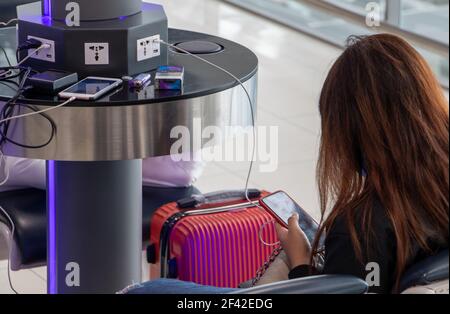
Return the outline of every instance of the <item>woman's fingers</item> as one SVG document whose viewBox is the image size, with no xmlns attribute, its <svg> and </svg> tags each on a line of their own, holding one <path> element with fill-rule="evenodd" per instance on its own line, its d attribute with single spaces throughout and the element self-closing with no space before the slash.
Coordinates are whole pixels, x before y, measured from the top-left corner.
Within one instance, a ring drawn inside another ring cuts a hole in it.
<svg viewBox="0 0 450 314">
<path fill-rule="evenodd" d="M 280 233 L 281 232 L 283 227 L 278 223 L 276 221 L 275 226 L 277 233 Z"/>
<path fill-rule="evenodd" d="M 298 214 L 295 213 L 289 218 L 288 223 L 288 229 L 291 230 L 295 230 L 300 229 L 299 222 L 299 218 Z"/>
<path fill-rule="evenodd" d="M 287 239 L 288 231 L 285 227 L 281 226 L 279 223 L 275 223 L 276 233 L 277 231 L 278 239 L 282 242 L 283 242 Z"/>
</svg>

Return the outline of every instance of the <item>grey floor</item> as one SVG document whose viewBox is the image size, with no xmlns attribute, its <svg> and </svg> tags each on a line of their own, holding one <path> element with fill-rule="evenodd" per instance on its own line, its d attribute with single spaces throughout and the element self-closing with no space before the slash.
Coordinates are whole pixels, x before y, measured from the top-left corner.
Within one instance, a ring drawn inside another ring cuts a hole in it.
<svg viewBox="0 0 450 314">
<path fill-rule="evenodd" d="M 4 239 L 0 237 L 0 260 L 3 260 L 7 258 L 8 256 L 8 252 L 5 240 Z"/>
</svg>

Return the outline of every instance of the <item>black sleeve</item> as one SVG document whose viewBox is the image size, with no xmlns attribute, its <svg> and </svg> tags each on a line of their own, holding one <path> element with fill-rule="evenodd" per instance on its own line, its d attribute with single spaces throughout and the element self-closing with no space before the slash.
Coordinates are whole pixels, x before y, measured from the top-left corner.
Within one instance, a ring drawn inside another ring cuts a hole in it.
<svg viewBox="0 0 450 314">
<path fill-rule="evenodd" d="M 361 261 L 357 256 L 348 228 L 344 219 L 337 219 L 334 225 L 327 234 L 325 242 L 325 256 L 324 267 L 320 274 L 332 274 L 351 275 L 366 280 L 373 270 L 369 267 L 368 263 L 377 263 L 380 269 L 379 286 L 374 286 L 370 287 L 370 292 L 379 293 L 390 293 L 395 271 L 395 238 L 389 226 L 383 216 L 379 216 L 373 220 L 375 237 L 369 247 L 370 257 L 363 256 Z M 289 275 L 290 279 L 303 277 L 320 273 L 306 265 L 301 265 L 292 269 Z M 362 247 L 363 251 L 367 252 L 366 248 Z"/>
<path fill-rule="evenodd" d="M 299 265 L 291 270 L 289 273 L 289 279 L 292 279 L 305 277 L 317 274 L 316 270 L 309 265 Z"/>
</svg>

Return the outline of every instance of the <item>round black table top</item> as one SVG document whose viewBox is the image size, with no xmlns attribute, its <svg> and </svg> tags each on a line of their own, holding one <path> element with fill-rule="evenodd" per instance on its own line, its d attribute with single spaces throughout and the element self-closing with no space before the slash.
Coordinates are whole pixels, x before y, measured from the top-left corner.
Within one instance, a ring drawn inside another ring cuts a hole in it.
<svg viewBox="0 0 450 314">
<path fill-rule="evenodd" d="M 125 84 L 120 88 L 89 105 L 102 106 L 125 106 L 129 105 L 159 103 L 201 97 L 220 92 L 234 87 L 239 84 L 227 74 L 191 56 L 169 49 L 169 65 L 183 66 L 185 70 L 184 91 L 155 90 L 153 83 L 140 91 L 132 90 Z M 258 67 L 258 60 L 255 54 L 245 47 L 234 42 L 215 36 L 194 32 L 176 29 L 169 29 L 169 43 L 174 44 L 196 40 L 213 42 L 223 47 L 222 51 L 216 53 L 199 55 L 203 58 L 226 69 L 244 82 L 254 76 Z M 53 106 L 62 102 L 57 96 L 45 95 L 29 90 L 19 100 L 29 104 Z M 6 44 L 14 49 L 17 45 L 15 28 L 0 29 L 0 42 L 2 48 Z M 9 100 L 16 92 L 16 87 L 12 84 L 0 82 L 0 101 Z M 76 101 L 67 106 L 79 107 L 86 107 L 86 102 Z M 6 61 L 1 60 L 0 65 L 6 65 Z M 153 81 L 155 71 L 150 71 Z M 0 59 L 4 57 L 0 50 Z"/>
</svg>

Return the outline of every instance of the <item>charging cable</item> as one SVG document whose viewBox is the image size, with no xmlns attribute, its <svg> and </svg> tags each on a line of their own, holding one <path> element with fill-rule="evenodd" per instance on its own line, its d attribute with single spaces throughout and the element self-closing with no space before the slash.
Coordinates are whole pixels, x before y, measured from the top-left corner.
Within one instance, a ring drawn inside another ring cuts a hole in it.
<svg viewBox="0 0 450 314">
<path fill-rule="evenodd" d="M 0 167 L 2 167 L 3 165 L 4 171 L 4 179 L 0 182 L 0 186 L 2 186 L 8 181 L 10 173 L 9 169 L 6 164 L 6 157 L 1 149 L 0 150 Z"/>
<path fill-rule="evenodd" d="M 44 49 L 48 49 L 52 47 L 48 44 L 42 44 L 41 42 L 35 41 L 37 42 L 35 43 L 30 43 L 31 46 L 29 46 L 31 49 L 36 46 L 36 43 L 40 44 L 33 52 L 28 54 L 28 56 L 23 59 L 19 62 L 17 59 L 18 63 L 16 66 L 12 66 L 11 68 L 0 73 L 0 79 L 8 79 L 12 77 L 10 77 L 13 73 L 13 71 L 20 67 L 23 63 L 29 59 L 35 54 Z M 19 49 L 21 50 L 26 49 L 28 48 L 22 48 L 24 49 Z M 7 58 L 7 55 L 5 51 L 5 55 Z M 10 63 L 9 59 L 6 60 Z"/>
<path fill-rule="evenodd" d="M 0 22 L 0 26 L 6 27 L 7 26 L 13 23 L 18 21 L 18 18 L 14 18 L 6 22 Z"/>
<path fill-rule="evenodd" d="M 199 56 L 191 53 L 183 49 L 159 39 L 155 39 L 154 42 L 156 43 L 160 43 L 186 54 L 211 66 L 223 72 L 231 77 L 241 86 L 245 93 L 248 99 L 251 113 L 252 126 L 253 130 L 253 135 L 252 154 L 249 169 L 246 180 L 245 187 L 245 196 L 248 202 L 252 202 L 249 197 L 249 183 L 253 167 L 254 159 L 256 151 L 256 135 L 255 118 L 254 113 L 253 102 L 247 89 L 242 81 L 236 76 L 227 70 Z"/>
<path fill-rule="evenodd" d="M 28 54 L 28 56 L 21 60 L 17 65 L 17 66 L 21 66 L 21 65 L 35 54 L 37 54 L 40 50 L 52 48 L 51 47 L 49 44 L 42 44 L 37 48 L 32 52 L 33 53 Z"/>
<path fill-rule="evenodd" d="M 156 39 L 152 42 L 156 43 L 160 43 L 175 50 L 179 51 L 190 56 L 211 66 L 223 72 L 228 75 L 232 78 L 241 86 L 245 93 L 248 99 L 250 108 L 253 134 L 252 153 L 250 164 L 245 184 L 245 195 L 246 199 L 249 203 L 253 203 L 252 202 L 249 196 L 249 184 L 253 168 L 257 142 L 256 137 L 256 127 L 254 111 L 254 105 L 252 100 L 250 94 L 242 81 L 238 77 L 222 67 L 211 62 L 197 55 L 191 53 L 184 49 L 178 47 L 172 44 L 166 42 L 160 39 Z M 266 222 L 260 227 L 258 234 L 260 242 L 267 246 L 275 247 L 280 245 L 279 241 L 275 243 L 268 243 L 263 239 L 262 234 L 264 229 L 269 223 L 273 223 L 274 219 L 270 221 Z M 266 211 L 259 204 L 255 203 L 254 204 L 256 207 L 264 211 Z"/>
<path fill-rule="evenodd" d="M 67 105 L 77 99 L 75 98 L 77 97 L 71 97 L 71 98 L 64 102 L 56 106 L 50 107 L 42 110 L 36 111 L 31 112 L 6 118 L 2 120 L 0 120 L 0 124 L 4 123 L 5 122 L 13 120 L 27 117 L 44 113 L 49 111 L 54 110 Z"/>
<path fill-rule="evenodd" d="M 15 294 L 19 294 L 17 290 L 16 291 L 12 283 L 10 264 L 10 263 L 12 255 L 12 249 L 14 237 L 15 229 L 15 225 L 12 219 L 5 209 L 1 206 L 0 207 L 0 211 L 2 211 L 7 218 L 11 226 L 10 240 L 9 242 L 8 251 L 7 272 L 8 280 L 10 287 L 10 288 Z"/>
<path fill-rule="evenodd" d="M 11 230 L 9 244 L 9 252 L 7 264 L 7 268 L 8 280 L 11 290 L 16 294 L 18 294 L 18 292 L 14 287 L 12 283 L 11 272 L 10 266 L 12 255 L 12 248 L 14 239 L 15 229 L 15 225 L 11 217 L 5 209 L 0 205 L 0 210 L 7 218 L 11 226 Z M 72 102 L 77 98 L 72 97 L 59 105 L 41 110 L 15 116 L 10 117 L 0 120 L 0 124 L 3 124 L 5 122 L 13 120 L 27 117 L 44 113 L 64 106 Z M 0 165 L 3 164 L 4 166 L 5 178 L 0 182 L 0 186 L 5 184 L 9 178 L 9 170 L 6 164 L 6 160 L 3 152 L 0 146 L 0 161 L 1 161 Z"/>
</svg>

